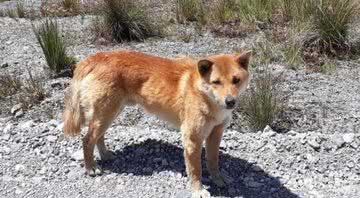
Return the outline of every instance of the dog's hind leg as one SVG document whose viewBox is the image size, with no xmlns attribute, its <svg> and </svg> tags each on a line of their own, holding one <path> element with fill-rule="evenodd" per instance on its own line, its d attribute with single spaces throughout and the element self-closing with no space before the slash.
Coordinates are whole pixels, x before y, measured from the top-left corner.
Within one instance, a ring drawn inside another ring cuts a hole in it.
<svg viewBox="0 0 360 198">
<path fill-rule="evenodd" d="M 101 174 L 101 170 L 96 166 L 93 155 L 95 144 L 98 147 L 102 160 L 107 160 L 111 152 L 106 149 L 104 142 L 104 136 L 107 129 L 111 124 L 118 114 L 121 109 L 121 100 L 117 97 L 107 96 L 103 101 L 99 100 L 94 106 L 94 110 L 93 117 L 89 123 L 89 130 L 83 140 L 83 145 L 84 157 L 86 172 L 88 175 L 93 176 Z"/>
</svg>

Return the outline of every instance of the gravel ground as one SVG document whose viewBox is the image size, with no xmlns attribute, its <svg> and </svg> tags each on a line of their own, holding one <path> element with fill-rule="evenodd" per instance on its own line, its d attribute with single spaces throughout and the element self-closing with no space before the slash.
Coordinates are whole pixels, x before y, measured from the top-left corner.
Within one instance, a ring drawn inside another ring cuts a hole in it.
<svg viewBox="0 0 360 198">
<path fill-rule="evenodd" d="M 284 81 L 280 84 L 283 91 L 289 94 L 288 116 L 292 126 L 284 133 L 279 133 L 268 127 L 263 131 L 252 131 L 241 118 L 234 120 L 235 125 L 226 131 L 221 146 L 221 168 L 236 180 L 225 189 L 219 189 L 212 184 L 205 170 L 203 181 L 214 197 L 274 197 L 289 198 L 294 197 L 355 198 L 360 196 L 360 96 L 359 61 L 338 61 L 336 73 L 330 75 L 289 70 L 282 64 L 271 65 L 274 73 L 283 73 Z M 189 191 L 185 190 L 187 182 L 179 133 L 151 115 L 145 113 L 138 107 L 126 108 L 108 131 L 106 143 L 117 155 L 116 160 L 101 165 L 105 172 L 102 176 L 91 178 L 84 175 L 81 145 L 81 138 L 68 138 L 63 136 L 61 118 L 64 90 L 68 85 L 70 79 L 65 78 L 47 80 L 45 86 L 50 95 L 40 104 L 25 112 L 16 115 L 10 114 L 10 109 L 16 104 L 11 97 L 0 102 L 0 197 L 169 197 L 190 197 Z M 174 34 L 160 39 L 151 39 L 141 43 L 126 43 L 113 46 L 99 46 L 94 44 L 89 27 L 91 16 L 58 19 L 69 45 L 69 53 L 80 59 L 97 51 L 124 48 L 137 50 L 167 57 L 182 55 L 202 56 L 208 54 L 231 52 L 242 47 L 251 47 L 258 34 L 239 39 L 216 38 L 209 34 L 201 36 L 193 35 L 189 42 L 184 42 L 175 35 L 192 32 L 191 28 L 182 26 L 172 27 Z M 46 76 L 44 58 L 31 29 L 31 21 L 24 19 L 17 20 L 0 17 L 0 72 L 7 71 L 13 74 L 26 76 L 25 67 L 29 67 L 34 74 L 41 77 Z"/>
</svg>

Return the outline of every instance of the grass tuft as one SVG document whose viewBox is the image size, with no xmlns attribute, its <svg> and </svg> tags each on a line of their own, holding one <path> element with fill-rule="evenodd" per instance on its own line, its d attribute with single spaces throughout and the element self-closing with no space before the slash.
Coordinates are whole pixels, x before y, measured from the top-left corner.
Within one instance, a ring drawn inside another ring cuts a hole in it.
<svg viewBox="0 0 360 198">
<path fill-rule="evenodd" d="M 7 72 L 4 72 L 4 74 L 1 74 L 0 77 L 0 98 L 3 99 L 14 94 L 20 90 L 22 85 L 22 84 L 21 80 L 17 77 L 13 75 L 11 75 Z"/>
<path fill-rule="evenodd" d="M 47 19 L 38 26 L 33 25 L 33 30 L 37 40 L 41 47 L 45 57 L 48 67 L 56 76 L 65 70 L 71 69 L 76 62 L 74 58 L 67 55 L 66 50 L 65 44 L 62 38 L 57 22 L 49 19 Z"/>
<path fill-rule="evenodd" d="M 150 18 L 147 16 L 146 12 L 137 6 L 133 1 L 129 0 L 105 0 L 104 5 L 101 11 L 104 18 L 103 22 L 107 30 L 110 30 L 113 39 L 118 42 L 129 41 L 142 41 L 146 38 L 157 35 L 156 27 L 150 22 Z"/>
<path fill-rule="evenodd" d="M 243 111 L 245 118 L 254 129 L 258 130 L 262 130 L 268 125 L 272 125 L 274 120 L 278 118 L 282 110 L 282 102 L 280 96 L 281 95 L 278 86 L 279 80 L 281 76 L 274 77 L 270 72 L 268 68 L 265 68 L 265 70 L 258 73 L 258 76 L 254 79 L 252 81 L 253 86 L 249 89 L 247 94 L 243 97 Z"/>
<path fill-rule="evenodd" d="M 62 2 L 62 6 L 68 11 L 72 13 L 79 13 L 80 11 L 80 4 L 79 0 L 63 0 Z"/>
<path fill-rule="evenodd" d="M 23 2 L 18 1 L 16 5 L 16 12 L 18 17 L 20 18 L 24 18 L 26 17 L 26 13 L 25 8 Z"/>
</svg>

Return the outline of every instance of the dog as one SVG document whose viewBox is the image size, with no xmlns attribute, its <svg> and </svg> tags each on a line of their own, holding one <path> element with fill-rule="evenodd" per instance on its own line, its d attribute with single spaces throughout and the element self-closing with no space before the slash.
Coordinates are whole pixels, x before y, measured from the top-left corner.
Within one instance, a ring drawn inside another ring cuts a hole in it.
<svg viewBox="0 0 360 198">
<path fill-rule="evenodd" d="M 219 147 L 223 132 L 231 120 L 232 110 L 236 107 L 238 95 L 245 90 L 249 83 L 249 63 L 251 56 L 251 51 L 246 51 L 239 53 L 215 55 L 199 59 L 187 58 L 169 59 L 129 50 L 118 51 L 101 52 L 91 55 L 78 63 L 75 69 L 73 78 L 65 97 L 65 109 L 63 114 L 64 124 L 64 134 L 72 136 L 80 134 L 81 126 L 88 125 L 88 131 L 83 140 L 83 150 L 86 173 L 91 176 L 101 174 L 101 170 L 97 167 L 93 157 L 94 147 L 97 146 L 102 160 L 109 160 L 113 158 L 112 152 L 106 149 L 104 142 L 105 131 L 125 106 L 139 104 L 147 111 L 169 122 L 181 130 L 186 170 L 193 197 L 200 197 L 205 198 L 210 197 L 210 193 L 202 186 L 201 180 L 202 176 L 201 159 L 202 146 L 205 141 L 207 168 L 213 181 L 218 186 L 223 187 L 233 179 L 219 172 Z"/>
</svg>

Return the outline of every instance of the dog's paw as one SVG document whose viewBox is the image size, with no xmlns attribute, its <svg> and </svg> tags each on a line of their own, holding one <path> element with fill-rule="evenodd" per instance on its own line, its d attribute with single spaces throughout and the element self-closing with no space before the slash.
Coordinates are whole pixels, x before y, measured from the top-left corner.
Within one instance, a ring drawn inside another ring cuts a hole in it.
<svg viewBox="0 0 360 198">
<path fill-rule="evenodd" d="M 234 179 L 231 177 L 223 173 L 217 173 L 219 174 L 215 174 L 210 177 L 212 177 L 212 181 L 219 187 L 221 188 L 224 187 L 229 184 L 233 183 Z"/>
<path fill-rule="evenodd" d="M 194 191 L 192 194 L 192 198 L 211 198 L 211 196 L 209 192 L 205 189 L 200 189 L 202 190 Z"/>
<path fill-rule="evenodd" d="M 94 168 L 86 169 L 86 174 L 92 177 L 94 177 L 98 175 L 101 175 L 102 174 L 102 170 L 98 167 L 96 166 L 92 167 Z"/>
</svg>

